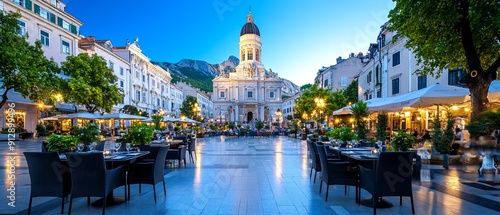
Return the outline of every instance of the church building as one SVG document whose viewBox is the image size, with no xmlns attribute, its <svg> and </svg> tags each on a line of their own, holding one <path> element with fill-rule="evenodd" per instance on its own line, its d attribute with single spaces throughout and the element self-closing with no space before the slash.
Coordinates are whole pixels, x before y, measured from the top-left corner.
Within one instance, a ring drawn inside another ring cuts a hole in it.
<svg viewBox="0 0 500 215">
<path fill-rule="evenodd" d="M 212 98 L 214 110 L 213 118 L 215 122 L 237 122 L 238 124 L 252 122 L 259 120 L 266 122 L 282 122 L 280 109 L 282 104 L 281 92 L 282 82 L 277 73 L 272 72 L 272 70 L 267 71 L 261 62 L 262 54 L 262 45 L 259 30 L 253 19 L 252 14 L 250 10 L 245 23 L 241 30 L 239 46 L 240 54 L 240 62 L 233 72 L 222 73 L 213 79 L 213 93 Z"/>
</svg>

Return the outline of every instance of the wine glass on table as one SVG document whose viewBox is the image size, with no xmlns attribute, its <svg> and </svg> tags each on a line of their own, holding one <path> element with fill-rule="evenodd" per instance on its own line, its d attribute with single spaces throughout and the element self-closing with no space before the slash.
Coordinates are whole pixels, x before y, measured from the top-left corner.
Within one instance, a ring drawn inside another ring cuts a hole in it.
<svg viewBox="0 0 500 215">
<path fill-rule="evenodd" d="M 82 152 L 85 146 L 83 143 L 79 143 L 77 146 L 77 152 Z"/>
<path fill-rule="evenodd" d="M 125 145 L 127 153 L 131 152 L 130 151 L 131 145 L 131 143 L 126 143 L 126 145 Z"/>
<path fill-rule="evenodd" d="M 121 146 L 121 143 L 120 142 L 116 142 L 115 145 L 115 150 L 117 154 Z"/>
</svg>

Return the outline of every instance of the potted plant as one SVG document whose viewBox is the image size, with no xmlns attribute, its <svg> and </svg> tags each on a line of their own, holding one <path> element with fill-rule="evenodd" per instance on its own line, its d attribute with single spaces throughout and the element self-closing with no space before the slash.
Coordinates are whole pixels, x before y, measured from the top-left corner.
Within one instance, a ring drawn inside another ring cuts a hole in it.
<svg viewBox="0 0 500 215">
<path fill-rule="evenodd" d="M 79 128 L 75 128 L 73 131 L 75 136 L 76 136 L 81 140 L 79 141 L 85 144 L 85 145 L 89 145 L 90 143 L 95 142 L 99 140 L 99 136 L 100 132 L 98 126 L 94 124 L 90 123 L 84 126 Z"/>
<path fill-rule="evenodd" d="M 53 134 L 48 137 L 45 141 L 47 144 L 46 146 L 48 151 L 52 151 L 62 153 L 70 151 L 74 151 L 74 149 L 79 142 L 80 142 L 79 138 L 72 135 L 67 134 L 61 135 Z"/>
<path fill-rule="evenodd" d="M 44 136 L 46 135 L 47 129 L 46 125 L 42 123 L 38 123 L 36 126 L 36 130 L 37 134 L 39 137 Z"/>
<path fill-rule="evenodd" d="M 448 170 L 449 166 L 449 154 L 451 150 L 451 145 L 454 138 L 454 120 L 451 111 L 448 109 L 446 112 L 446 124 L 443 130 L 443 124 L 439 118 L 439 116 L 434 118 L 433 125 L 434 130 L 431 136 L 435 148 L 439 153 L 443 155 L 443 167 Z"/>
<path fill-rule="evenodd" d="M 356 139 L 356 136 L 354 132 L 349 127 L 345 126 L 341 126 L 341 127 L 336 128 L 329 131 L 324 135 L 327 136 L 327 137 L 335 139 L 340 139 L 344 145 L 345 144 L 349 141 Z"/>
<path fill-rule="evenodd" d="M 369 115 L 367 103 L 361 100 L 356 103 L 354 103 L 351 107 L 351 109 L 355 119 L 355 129 L 360 140 L 361 139 L 366 139 L 366 135 L 368 131 L 367 126 L 367 121 L 365 120 Z"/>
<path fill-rule="evenodd" d="M 411 148 L 414 142 L 414 136 L 411 134 L 407 133 L 403 130 L 402 129 L 398 131 L 394 137 L 394 138 L 391 143 L 391 148 L 395 151 L 408 151 L 409 148 Z"/>
<path fill-rule="evenodd" d="M 137 123 L 130 127 L 129 126 L 128 132 L 124 137 L 122 140 L 126 143 L 131 143 L 135 145 L 140 145 L 142 151 L 143 150 L 147 150 L 154 136 L 154 126 L 149 126 L 144 123 Z"/>
<path fill-rule="evenodd" d="M 255 123 L 255 127 L 257 128 L 257 133 L 260 134 L 260 131 L 263 127 L 264 129 L 264 123 L 260 120 Z"/>
<path fill-rule="evenodd" d="M 388 116 L 386 112 L 378 112 L 377 120 L 378 120 L 377 124 L 376 125 L 376 140 L 383 141 L 386 139 L 386 132 L 388 121 Z"/>
</svg>

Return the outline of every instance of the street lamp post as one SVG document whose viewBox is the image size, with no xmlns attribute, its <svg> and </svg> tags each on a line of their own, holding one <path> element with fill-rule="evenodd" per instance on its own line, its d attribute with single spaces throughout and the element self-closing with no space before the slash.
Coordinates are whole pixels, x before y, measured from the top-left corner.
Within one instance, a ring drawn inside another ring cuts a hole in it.
<svg viewBox="0 0 500 215">
<path fill-rule="evenodd" d="M 325 101 L 323 98 L 319 98 L 317 96 L 314 100 L 319 113 L 319 117 L 317 117 L 316 126 L 317 126 L 318 132 L 319 134 L 319 131 L 318 120 L 321 119 L 323 110 L 326 106 Z"/>
</svg>

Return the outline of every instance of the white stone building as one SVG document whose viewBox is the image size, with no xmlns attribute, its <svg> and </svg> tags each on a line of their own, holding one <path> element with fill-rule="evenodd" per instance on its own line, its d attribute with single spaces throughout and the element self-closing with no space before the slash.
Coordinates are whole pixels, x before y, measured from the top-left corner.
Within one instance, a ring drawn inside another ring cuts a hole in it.
<svg viewBox="0 0 500 215">
<path fill-rule="evenodd" d="M 358 78 L 358 98 L 365 101 L 375 98 L 386 98 L 406 94 L 438 83 L 459 86 L 459 80 L 465 76 L 465 73 L 460 69 L 443 70 L 439 79 L 429 75 L 422 76 L 416 73 L 419 68 L 415 54 L 410 50 L 405 47 L 407 41 L 406 37 L 401 36 L 395 32 L 386 31 L 387 23 L 382 26 L 376 43 L 370 44 L 369 49 L 369 61 L 364 65 L 363 69 Z M 426 121 L 429 111 L 420 110 L 419 111 L 389 114 L 389 127 L 396 129 L 404 129 L 408 128 L 420 130 L 429 128 L 430 120 Z M 375 130 L 374 121 L 372 121 L 370 128 Z"/>
<path fill-rule="evenodd" d="M 237 122 L 254 122 L 258 120 L 269 122 L 276 122 L 276 113 L 282 106 L 281 92 L 282 82 L 279 78 L 277 73 L 270 71 L 266 73 L 264 65 L 261 63 L 262 51 L 262 46 L 259 29 L 255 24 L 251 12 L 248 13 L 246 23 L 241 30 L 239 46 L 241 63 L 234 69 L 237 71 L 221 74 L 213 79 L 213 94 L 212 98 L 214 109 L 213 121 L 224 121 Z"/>
<path fill-rule="evenodd" d="M 291 97 L 284 100 L 283 100 L 281 112 L 282 112 L 282 118 L 280 122 L 283 122 L 283 126 L 284 126 L 289 123 L 287 119 L 289 115 L 293 117 L 294 109 L 296 103 L 296 99 L 298 99 L 302 94 L 302 92 L 299 92 L 297 93 Z"/>
<path fill-rule="evenodd" d="M 133 94 L 131 83 L 130 64 L 128 61 L 113 52 L 113 46 L 110 40 L 96 40 L 94 36 L 89 36 L 89 37 L 80 39 L 78 43 L 81 50 L 81 52 L 86 52 L 90 54 L 90 55 L 95 54 L 102 57 L 107 62 L 109 67 L 113 70 L 118 79 L 117 86 L 123 90 L 124 97 L 120 104 L 113 106 L 113 112 L 118 112 L 125 105 L 131 105 L 131 97 Z"/>
<path fill-rule="evenodd" d="M 356 55 L 352 53 L 347 59 L 337 58 L 337 64 L 327 67 L 325 67 L 319 70 L 315 79 L 315 83 L 317 83 L 319 87 L 325 88 L 329 88 L 333 91 L 344 90 L 350 83 L 356 79 L 363 68 L 365 61 L 367 61 L 367 57 L 360 53 L 361 54 Z"/>
<path fill-rule="evenodd" d="M 174 117 L 179 118 L 181 114 L 180 113 L 180 109 L 182 106 L 184 99 L 184 93 L 180 90 L 173 84 L 171 85 L 170 86 L 170 109 L 171 111 L 169 112 L 172 117 Z"/>
<path fill-rule="evenodd" d="M 58 0 L 0 0 L 0 10 L 4 12 L 16 11 L 20 13 L 22 17 L 18 19 L 18 23 L 21 28 L 19 34 L 24 35 L 29 34 L 28 42 L 33 44 L 39 39 L 42 43 L 42 48 L 46 57 L 51 58 L 60 66 L 61 62 L 65 61 L 68 55 L 78 55 L 78 43 L 79 37 L 78 32 L 83 22 L 65 12 L 65 4 Z M 31 101 L 22 97 L 20 94 L 11 90 L 8 94 L 8 103 L 15 103 L 15 108 L 16 112 L 15 119 L 25 129 L 29 131 L 35 131 L 37 120 L 41 117 L 41 113 L 35 101 Z M 0 119 L 0 129 L 6 126 L 5 104 L 1 110 Z M 1 88 L 0 93 L 4 93 Z"/>
<path fill-rule="evenodd" d="M 417 60 L 413 52 L 405 47 L 407 39 L 394 32 L 386 31 L 386 24 L 382 26 L 376 44 L 371 44 L 369 48 L 369 60 L 364 66 L 359 76 L 358 83 L 359 88 L 358 97 L 361 100 L 368 100 L 372 98 L 382 98 L 391 97 L 415 91 L 438 83 L 452 85 L 459 85 L 459 80 L 466 74 L 460 70 L 452 70 L 442 71 L 440 78 L 435 78 L 431 76 L 421 76 L 416 73 L 419 68 L 417 64 Z"/>
<path fill-rule="evenodd" d="M 130 73 L 131 77 L 130 86 L 130 105 L 136 106 L 139 110 L 150 114 L 154 113 L 160 109 L 164 109 L 169 114 L 171 111 L 169 104 L 171 97 L 170 89 L 171 77 L 169 71 L 166 71 L 160 67 L 151 63 L 149 58 L 144 55 L 138 44 L 138 38 L 132 43 L 128 42 L 125 46 L 113 48 L 113 52 L 123 58 L 130 63 Z"/>
</svg>

